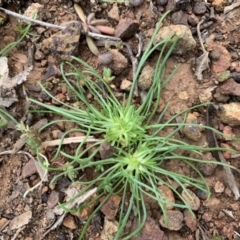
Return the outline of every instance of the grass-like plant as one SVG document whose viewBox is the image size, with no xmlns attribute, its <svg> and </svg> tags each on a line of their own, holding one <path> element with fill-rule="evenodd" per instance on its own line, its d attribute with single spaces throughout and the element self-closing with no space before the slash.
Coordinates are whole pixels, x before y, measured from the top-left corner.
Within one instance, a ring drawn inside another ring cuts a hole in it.
<svg viewBox="0 0 240 240">
<path fill-rule="evenodd" d="M 30 22 L 24 29 L 21 25 L 21 36 L 18 40 L 7 45 L 7 46 L 0 50 L 0 57 L 3 56 L 5 56 L 14 48 L 28 35 L 26 34 L 29 34 L 30 29 L 32 25 Z"/>
<path fill-rule="evenodd" d="M 62 137 L 62 141 L 70 133 L 76 131 L 85 133 L 87 141 L 88 136 L 93 135 L 103 139 L 89 146 L 84 148 L 85 141 L 81 142 L 72 155 L 63 151 L 59 145 L 51 161 L 54 161 L 60 154 L 67 159 L 67 163 L 62 167 L 55 168 L 48 166 L 49 170 L 64 171 L 54 177 L 53 182 L 62 175 L 83 171 L 88 168 L 99 172 L 95 179 L 88 179 L 76 182 L 86 187 L 79 192 L 79 196 L 97 185 L 97 196 L 89 202 L 82 206 L 82 208 L 101 198 L 101 202 L 90 216 L 81 233 L 79 239 L 83 239 L 87 228 L 94 215 L 112 195 L 121 194 L 122 200 L 118 217 L 119 226 L 115 239 L 129 239 L 139 233 L 146 221 L 147 212 L 144 198 L 149 197 L 157 201 L 167 221 L 166 212 L 166 206 L 171 205 L 181 208 L 190 208 L 180 192 L 183 191 L 191 198 L 186 186 L 197 188 L 210 193 L 208 186 L 200 172 L 195 166 L 194 162 L 205 162 L 196 158 L 192 158 L 185 154 L 178 154 L 178 152 L 187 153 L 193 152 L 201 156 L 202 152 L 212 150 L 202 147 L 188 144 L 173 137 L 186 123 L 178 124 L 173 121 L 178 115 L 186 113 L 190 108 L 174 116 L 166 122 L 161 121 L 167 106 L 156 120 L 152 118 L 156 115 L 162 89 L 171 76 L 163 81 L 165 65 L 178 39 L 173 36 L 153 46 L 154 39 L 167 13 L 165 13 L 157 25 L 155 31 L 149 44 L 140 61 L 128 96 L 118 100 L 105 80 L 93 68 L 83 61 L 75 57 L 72 59 L 86 69 L 82 71 L 72 63 L 62 63 L 60 67 L 63 78 L 68 88 L 74 95 L 78 106 L 63 102 L 56 98 L 40 84 L 43 90 L 55 101 L 62 106 L 49 105 L 32 99 L 31 101 L 45 108 L 42 112 L 57 114 L 64 117 L 66 121 L 75 123 L 79 128 L 68 130 Z M 151 54 L 161 46 L 159 57 L 156 63 L 152 86 L 140 106 L 136 107 L 133 103 L 134 92 L 140 72 Z M 180 160 L 184 162 L 195 172 L 198 178 L 193 178 L 165 169 L 164 164 L 169 160 Z M 113 156 L 107 159 L 97 159 L 100 143 L 109 142 L 115 149 Z M 180 201 L 176 203 L 168 202 L 159 188 L 158 184 L 164 184 L 172 190 Z M 126 224 L 132 214 L 138 218 L 138 227 L 128 235 L 124 234 Z M 169 127 L 175 127 L 173 131 L 166 136 L 162 137 L 160 132 Z M 94 99 L 92 103 L 86 96 L 86 92 L 91 93 Z M 171 180 L 179 185 L 180 191 L 171 186 Z M 71 72 L 65 73 L 65 65 Z M 57 122 L 56 120 L 46 125 L 46 127 Z M 127 209 L 123 205 L 128 201 Z"/>
</svg>

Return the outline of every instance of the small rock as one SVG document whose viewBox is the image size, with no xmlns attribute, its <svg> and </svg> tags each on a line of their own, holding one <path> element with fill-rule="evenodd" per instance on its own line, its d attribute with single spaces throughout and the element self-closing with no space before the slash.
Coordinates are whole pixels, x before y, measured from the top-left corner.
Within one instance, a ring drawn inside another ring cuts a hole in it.
<svg viewBox="0 0 240 240">
<path fill-rule="evenodd" d="M 126 57 L 117 50 L 116 49 L 113 49 L 109 51 L 111 52 L 113 57 L 113 61 L 109 66 L 113 72 L 114 75 L 117 75 L 123 72 L 128 66 L 128 61 Z"/>
<path fill-rule="evenodd" d="M 179 24 L 188 26 L 188 14 L 185 12 L 181 10 L 180 11 L 174 12 L 171 17 L 172 19 L 172 23 L 176 25 Z"/>
<path fill-rule="evenodd" d="M 6 218 L 1 218 L 0 221 L 0 229 L 2 229 L 2 228 L 9 220 Z"/>
<path fill-rule="evenodd" d="M 227 78 L 228 80 L 231 75 L 230 71 L 228 69 L 227 71 L 219 73 L 218 75 L 217 73 L 217 78 L 218 82 L 222 83 L 223 82 L 227 80 Z"/>
<path fill-rule="evenodd" d="M 219 208 L 219 206 L 221 203 L 222 202 L 218 199 L 214 197 L 211 197 L 211 198 L 203 203 L 204 206 L 209 208 L 211 209 L 215 209 Z"/>
<path fill-rule="evenodd" d="M 144 226 L 139 234 L 139 235 L 133 237 L 131 240 L 168 240 L 168 239 L 164 232 L 163 232 L 152 218 L 148 217 L 145 222 Z M 137 218 L 134 218 L 132 229 L 133 232 L 136 228 L 137 228 L 139 223 Z"/>
<path fill-rule="evenodd" d="M 118 231 L 118 225 L 117 221 L 110 221 L 106 218 L 104 219 L 104 223 L 103 230 L 101 232 L 101 240 L 110 240 L 114 239 L 114 237 Z"/>
<path fill-rule="evenodd" d="M 175 37 L 180 37 L 173 51 L 173 53 L 178 54 L 183 54 L 188 51 L 194 50 L 196 46 L 196 42 L 193 37 L 191 32 L 187 26 L 181 25 L 168 25 L 170 26 L 163 27 L 160 29 L 154 41 L 154 45 L 155 45 L 161 41 L 165 40 L 170 37 L 170 36 L 175 35 Z M 158 49 L 161 50 L 161 48 Z"/>
<path fill-rule="evenodd" d="M 37 171 L 37 170 L 34 160 L 31 160 L 25 164 L 22 169 L 22 178 L 26 178 L 38 172 Z"/>
<path fill-rule="evenodd" d="M 170 230 L 177 231 L 182 228 L 183 224 L 183 215 L 180 211 L 174 210 L 169 210 L 165 212 L 167 213 L 166 214 L 167 221 L 166 223 L 164 217 L 162 214 L 160 221 L 159 221 L 162 227 L 166 228 Z"/>
<path fill-rule="evenodd" d="M 136 7 L 142 5 L 144 1 L 145 0 L 129 0 L 129 2 L 132 6 Z"/>
<path fill-rule="evenodd" d="M 212 5 L 215 9 L 217 11 L 221 12 L 225 9 L 224 8 L 227 4 L 227 0 L 213 0 Z"/>
<path fill-rule="evenodd" d="M 216 102 L 220 102 L 224 103 L 229 102 L 227 101 L 231 98 L 227 95 L 223 95 L 221 92 L 220 88 L 218 87 L 216 90 L 215 95 L 214 93 L 214 98 L 218 101 Z M 226 83 L 225 81 L 224 85 Z"/>
<path fill-rule="evenodd" d="M 201 103 L 208 102 L 210 102 L 212 99 L 212 93 L 216 88 L 216 86 L 212 86 L 214 87 L 209 87 L 204 90 L 204 91 L 199 94 L 199 99 Z"/>
<path fill-rule="evenodd" d="M 195 232 L 197 228 L 198 225 L 197 222 L 196 216 L 187 209 L 185 209 L 183 215 L 184 215 L 184 219 L 185 223 L 189 229 L 193 232 Z"/>
<path fill-rule="evenodd" d="M 165 185 L 162 185 L 158 187 L 164 198 L 167 202 L 170 202 L 174 204 L 175 202 L 175 198 L 173 193 L 171 189 Z M 166 205 L 166 208 L 169 210 L 173 209 L 175 207 L 172 205 Z"/>
<path fill-rule="evenodd" d="M 94 201 L 92 204 L 84 208 L 78 213 L 74 213 L 72 214 L 76 216 L 82 221 L 87 221 L 94 210 L 95 207 L 98 203 L 98 201 Z M 91 200 L 90 198 L 96 197 L 96 194 L 94 195 L 91 197 L 90 197 L 88 201 L 92 201 Z"/>
<path fill-rule="evenodd" d="M 205 200 L 209 197 L 208 196 L 207 192 L 200 189 L 196 189 L 195 193 L 199 199 L 204 200 Z"/>
<path fill-rule="evenodd" d="M 225 187 L 226 186 L 222 185 L 224 184 L 219 181 L 217 181 L 214 187 L 215 192 L 218 193 L 222 193 L 224 191 Z"/>
<path fill-rule="evenodd" d="M 235 82 L 233 79 L 234 78 L 231 78 L 229 79 L 222 84 L 219 88 L 221 94 L 225 95 L 240 96 L 240 84 Z"/>
<path fill-rule="evenodd" d="M 186 124 L 189 124 L 187 125 L 183 128 L 183 132 L 187 138 L 192 139 L 190 140 L 198 141 L 201 137 L 202 136 L 201 133 L 200 128 L 196 126 L 192 126 L 191 124 L 197 124 L 197 118 L 194 114 L 190 113 L 189 113 L 186 120 Z"/>
<path fill-rule="evenodd" d="M 227 149 L 229 149 L 229 151 L 226 150 L 222 152 L 224 157 L 226 158 L 224 159 L 230 159 L 232 154 L 231 149 L 233 148 L 227 143 L 222 143 L 224 142 L 220 143 L 220 147 Z"/>
<path fill-rule="evenodd" d="M 59 201 L 59 192 L 58 192 L 54 190 L 52 191 L 51 192 L 48 198 L 47 204 L 50 209 L 56 206 Z"/>
<path fill-rule="evenodd" d="M 228 104 L 224 104 L 220 105 L 220 111 L 217 111 L 217 115 L 220 117 L 221 121 L 231 126 L 239 126 L 240 124 L 240 103 L 236 102 L 232 102 Z"/>
<path fill-rule="evenodd" d="M 24 16 L 31 18 L 33 18 L 33 17 L 38 20 L 42 20 L 43 16 L 43 14 L 44 6 L 38 3 L 32 3 L 27 9 L 24 13 Z M 32 23 L 33 25 L 35 24 L 33 23 Z"/>
<path fill-rule="evenodd" d="M 11 221 L 9 225 L 9 229 L 11 230 L 18 229 L 25 225 L 29 223 L 29 222 L 32 217 L 32 212 L 30 211 L 28 211 L 16 217 L 12 220 Z"/>
<path fill-rule="evenodd" d="M 207 8 L 205 4 L 202 2 L 199 2 L 195 3 L 193 8 L 193 12 L 198 15 L 202 15 L 206 12 Z"/>
<path fill-rule="evenodd" d="M 199 19 L 196 15 L 192 14 L 191 13 L 188 17 L 188 21 L 190 25 L 194 27 L 197 26 L 198 22 L 199 24 Z"/>
<path fill-rule="evenodd" d="M 130 18 L 125 18 L 120 20 L 118 25 L 116 26 L 115 35 L 115 36 L 120 38 L 124 40 L 131 38 L 134 34 L 138 31 L 139 25 L 137 21 Z"/>
<path fill-rule="evenodd" d="M 188 100 L 189 98 L 187 91 L 182 91 L 178 93 L 178 97 L 182 100 Z"/>
<path fill-rule="evenodd" d="M 169 1 L 167 0 L 156 0 L 156 3 L 161 6 L 163 6 Z"/>
<path fill-rule="evenodd" d="M 213 216 L 211 212 L 205 212 L 202 217 L 203 220 L 207 222 L 210 222 L 211 221 Z"/>
<path fill-rule="evenodd" d="M 186 202 L 186 204 L 188 204 L 191 209 L 195 211 L 199 209 L 200 205 L 200 199 L 189 189 L 187 189 L 188 193 L 188 194 L 184 191 L 182 191 L 182 194 L 181 194 L 183 198 Z M 191 198 L 187 195 L 189 194 L 191 197 Z"/>
<path fill-rule="evenodd" d="M 234 202 L 236 203 L 230 204 L 232 210 L 234 211 L 238 211 L 239 210 L 239 206 L 238 202 Z"/>
<path fill-rule="evenodd" d="M 232 223 L 228 223 L 224 225 L 221 232 L 222 232 L 222 234 L 225 240 L 226 239 L 233 239 L 234 234 L 235 235 L 234 231 L 235 233 L 235 228 Z"/>
<path fill-rule="evenodd" d="M 119 9 L 117 4 L 113 4 L 112 8 L 111 9 L 108 13 L 108 17 L 114 20 L 119 21 Z"/>
<path fill-rule="evenodd" d="M 223 46 L 217 43 L 209 42 L 207 46 L 207 48 L 211 50 L 211 51 L 215 51 L 218 54 L 219 58 L 215 60 L 212 61 L 211 68 L 212 72 L 216 75 L 217 75 L 226 71 L 230 68 L 231 64 L 231 57 L 227 49 Z M 213 54 L 212 52 L 211 55 Z"/>
<path fill-rule="evenodd" d="M 114 220 L 118 210 L 120 202 L 121 202 L 121 197 L 117 195 L 114 195 L 110 197 L 106 203 L 102 206 L 101 210 L 105 215 L 108 220 Z"/>
<path fill-rule="evenodd" d="M 126 91 L 130 91 L 132 84 L 132 82 L 126 79 L 125 79 L 123 80 L 122 81 L 120 87 L 120 89 Z"/>
<path fill-rule="evenodd" d="M 113 157 L 114 151 L 115 153 L 115 149 L 110 143 L 106 142 L 105 142 L 101 143 L 101 144 L 99 148 L 99 152 L 102 160 L 103 159 L 107 159 Z"/>
<path fill-rule="evenodd" d="M 111 52 L 103 52 L 105 53 L 100 53 L 98 56 L 98 60 L 101 65 L 105 65 L 106 66 L 110 64 L 113 60 L 113 57 Z"/>
<path fill-rule="evenodd" d="M 142 72 L 140 76 L 139 77 L 138 81 L 138 85 L 141 90 L 147 90 L 151 87 L 153 79 L 154 72 L 154 68 L 150 67 L 152 66 L 146 65 L 142 70 Z"/>
<path fill-rule="evenodd" d="M 44 53 L 42 51 L 38 50 L 39 51 L 36 51 L 34 55 L 34 59 L 38 61 L 39 60 L 43 60 L 45 57 Z"/>
<path fill-rule="evenodd" d="M 60 139 L 61 137 L 64 133 L 58 129 L 54 130 L 51 132 L 53 139 Z"/>
<path fill-rule="evenodd" d="M 205 163 L 198 162 L 197 165 L 196 163 L 198 169 L 203 175 L 204 176 L 211 176 L 214 172 L 217 167 L 217 161 L 212 155 L 210 152 L 207 152 L 203 153 L 203 154 L 201 158 L 204 160 L 215 162 L 216 162 L 216 164 L 212 163 L 203 162 Z"/>
<path fill-rule="evenodd" d="M 66 228 L 72 229 L 72 230 L 77 228 L 77 226 L 74 220 L 73 216 L 69 215 L 63 220 L 63 226 L 68 227 Z"/>
<path fill-rule="evenodd" d="M 232 197 L 233 194 L 232 193 L 231 189 L 228 187 L 226 187 L 225 190 L 225 194 L 230 197 Z"/>
<path fill-rule="evenodd" d="M 157 113 L 161 113 L 164 109 L 166 106 L 166 104 L 162 98 L 160 98 L 159 102 L 159 106 L 157 110 Z"/>
</svg>

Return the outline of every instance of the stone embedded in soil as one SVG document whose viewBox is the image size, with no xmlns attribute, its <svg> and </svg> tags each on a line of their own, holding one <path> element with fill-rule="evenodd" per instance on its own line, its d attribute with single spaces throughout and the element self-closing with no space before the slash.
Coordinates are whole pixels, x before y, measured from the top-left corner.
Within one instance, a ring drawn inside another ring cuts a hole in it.
<svg viewBox="0 0 240 240">
<path fill-rule="evenodd" d="M 195 192 L 195 193 L 199 199 L 204 200 L 205 200 L 209 197 L 208 196 L 207 192 L 200 189 L 196 189 Z"/>
<path fill-rule="evenodd" d="M 240 103 L 236 102 L 232 102 L 228 104 L 224 104 L 220 105 L 220 109 L 221 110 L 217 111 L 217 114 L 220 118 L 222 122 L 227 124 L 231 126 L 239 126 L 240 124 Z"/>
<path fill-rule="evenodd" d="M 34 55 L 34 59 L 38 61 L 39 60 L 43 60 L 45 57 L 44 53 L 42 51 L 38 50 L 39 51 L 36 51 Z"/>
<path fill-rule="evenodd" d="M 44 12 L 44 6 L 38 3 L 32 3 L 23 14 L 24 16 L 32 18 L 34 15 L 34 18 L 38 20 L 42 20 Z M 32 23 L 33 25 L 35 24 L 33 23 Z"/>
<path fill-rule="evenodd" d="M 132 237 L 131 240 L 166 240 L 168 239 L 164 232 L 160 229 L 157 223 L 152 218 L 148 217 L 147 217 L 146 221 L 139 235 Z M 134 218 L 133 225 L 131 230 L 134 231 L 138 226 L 138 219 L 136 218 Z"/>
<path fill-rule="evenodd" d="M 210 209 L 216 209 L 220 207 L 218 206 L 222 203 L 221 202 L 218 198 L 212 197 L 210 199 L 204 202 L 203 203 L 204 206 L 209 208 Z"/>
<path fill-rule="evenodd" d="M 173 53 L 177 54 L 181 54 L 180 55 L 185 53 L 188 51 L 194 50 L 196 46 L 196 42 L 194 39 L 190 30 L 187 26 L 181 25 L 171 25 L 164 27 L 160 28 L 160 29 L 154 41 L 154 45 L 155 45 L 159 42 L 165 40 L 170 37 L 170 36 L 175 35 L 175 39 L 176 37 L 180 37 L 173 51 Z M 158 49 L 161 50 L 161 48 Z"/>
<path fill-rule="evenodd" d="M 171 17 L 172 19 L 172 23 L 177 25 L 178 24 L 184 25 L 188 26 L 188 14 L 185 12 L 181 10 L 180 11 L 174 12 Z"/>
<path fill-rule="evenodd" d="M 38 172 L 37 171 L 37 170 L 34 160 L 29 160 L 29 162 L 28 162 L 23 166 L 22 171 L 22 178 L 26 178 Z"/>
<path fill-rule="evenodd" d="M 214 172 L 217 167 L 217 164 L 204 162 L 204 163 L 199 162 L 197 163 L 196 164 L 198 169 L 203 175 L 204 176 L 211 176 Z M 206 152 L 208 153 L 203 153 L 202 158 L 202 159 L 215 162 L 217 163 L 217 161 L 212 155 L 210 152 Z"/>
<path fill-rule="evenodd" d="M 113 157 L 115 150 L 115 148 L 110 144 L 112 143 L 104 142 L 103 144 L 102 142 L 99 148 L 99 152 L 102 160 L 103 159 L 107 159 Z"/>
<path fill-rule="evenodd" d="M 240 84 L 236 82 L 235 82 L 233 78 L 231 78 L 229 79 L 222 84 L 222 85 L 218 87 L 220 91 L 221 94 L 225 95 L 240 96 Z"/>
<path fill-rule="evenodd" d="M 157 110 L 157 113 L 161 113 L 164 109 L 166 107 L 166 103 L 165 102 L 161 97 L 159 101 L 159 106 Z"/>
<path fill-rule="evenodd" d="M 126 91 L 130 91 L 132 84 L 132 82 L 126 79 L 123 79 L 120 86 L 120 89 Z"/>
<path fill-rule="evenodd" d="M 29 222 L 32 217 L 32 211 L 28 211 L 16 217 L 12 220 L 11 221 L 9 225 L 9 229 L 11 230 L 18 229 L 25 225 L 29 223 Z"/>
<path fill-rule="evenodd" d="M 213 216 L 212 212 L 208 212 L 210 211 L 206 212 L 202 215 L 202 219 L 207 222 L 213 221 L 212 220 Z"/>
<path fill-rule="evenodd" d="M 109 52 L 100 53 L 98 56 L 98 60 L 100 64 L 104 65 L 108 65 L 113 61 L 113 57 L 111 52 L 107 51 Z"/>
<path fill-rule="evenodd" d="M 142 70 L 142 72 L 140 76 L 139 75 L 138 83 L 138 87 L 142 90 L 147 90 L 151 87 L 153 79 L 154 72 L 154 68 L 150 67 L 152 66 L 146 65 Z"/>
<path fill-rule="evenodd" d="M 225 238 L 223 239 L 233 239 L 234 234 L 235 235 L 234 231 L 235 233 L 235 228 L 233 224 L 232 223 L 228 223 L 224 225 L 221 232 L 223 237 Z"/>
<path fill-rule="evenodd" d="M 178 97 L 182 100 L 188 100 L 189 99 L 189 95 L 188 95 L 187 91 L 182 91 L 178 93 Z"/>
<path fill-rule="evenodd" d="M 207 49 L 209 49 L 211 54 L 212 55 L 216 53 L 219 57 L 211 62 L 211 70 L 213 74 L 217 76 L 220 73 L 222 73 L 226 71 L 230 68 L 231 64 L 231 57 L 227 49 L 223 46 L 218 43 L 213 42 L 209 42 L 207 45 Z"/>
<path fill-rule="evenodd" d="M 169 0 L 156 0 L 156 3 L 161 6 L 165 5 L 168 1 Z"/>
<path fill-rule="evenodd" d="M 118 37 L 124 40 L 131 38 L 138 31 L 139 25 L 137 21 L 130 18 L 125 18 L 121 19 L 116 27 L 115 33 L 115 37 Z"/>
<path fill-rule="evenodd" d="M 215 92 L 214 97 L 215 98 L 217 102 L 225 103 L 229 101 L 228 100 L 231 98 L 227 95 L 223 95 L 220 91 L 220 88 L 217 88 Z"/>
<path fill-rule="evenodd" d="M 64 225 L 62 226 L 68 227 L 66 228 L 72 229 L 72 230 L 77 228 L 77 226 L 73 217 L 74 216 L 68 215 L 68 216 L 64 218 L 66 219 L 64 219 L 62 224 Z"/>
<path fill-rule="evenodd" d="M 99 203 L 96 201 L 95 201 L 89 206 L 88 206 L 80 211 L 79 213 L 74 213 L 72 214 L 76 216 L 82 221 L 87 221 L 94 210 L 95 206 Z M 93 196 L 93 197 L 97 197 L 95 196 L 97 195 Z M 90 201 L 91 201 L 90 197 L 89 200 Z"/>
<path fill-rule="evenodd" d="M 194 4 L 193 11 L 194 13 L 198 15 L 201 15 L 205 13 L 207 9 L 206 5 L 204 4 L 206 3 L 201 2 L 197 2 Z"/>
<path fill-rule="evenodd" d="M 188 16 L 188 21 L 190 25 L 194 27 L 197 26 L 198 22 L 199 24 L 199 19 L 196 15 L 192 14 L 191 14 L 189 15 Z"/>
<path fill-rule="evenodd" d="M 49 209 L 50 207 L 50 209 L 56 206 L 59 201 L 59 192 L 58 192 L 54 190 L 50 193 L 50 194 L 48 198 L 47 205 Z"/>
<path fill-rule="evenodd" d="M 118 230 L 118 225 L 117 221 L 109 221 L 106 217 L 104 220 L 104 224 L 103 229 L 101 233 L 101 240 L 107 240 L 114 239 L 114 237 L 116 234 Z"/>
<path fill-rule="evenodd" d="M 160 222 L 161 226 L 170 230 L 177 231 L 182 228 L 183 224 L 183 216 L 182 212 L 181 212 L 177 210 L 167 210 L 166 213 L 167 222 L 166 223 L 163 215 L 162 215 L 159 222 Z"/>
<path fill-rule="evenodd" d="M 129 0 L 129 2 L 132 6 L 137 7 L 143 4 L 144 0 Z"/>
<path fill-rule="evenodd" d="M 106 203 L 102 206 L 101 210 L 105 215 L 108 220 L 114 220 L 116 215 L 118 211 L 119 205 L 121 201 L 121 197 L 117 195 L 114 195 L 110 197 Z"/>
<path fill-rule="evenodd" d="M 184 191 L 182 191 L 182 194 L 181 194 L 186 203 L 187 204 L 188 204 L 191 209 L 195 211 L 199 209 L 200 205 L 200 200 L 196 195 L 196 194 L 189 189 L 187 189 L 188 193 L 188 194 Z M 189 194 L 190 196 L 187 195 Z"/>
<path fill-rule="evenodd" d="M 229 70 L 227 70 L 227 71 L 219 73 L 218 75 L 217 73 L 217 78 L 218 82 L 222 83 L 223 82 L 230 78 L 231 74 Z"/>
<path fill-rule="evenodd" d="M 223 183 L 219 181 L 217 181 L 214 186 L 214 190 L 216 193 L 220 193 L 224 192 L 225 187 Z"/>
<path fill-rule="evenodd" d="M 111 69 L 114 75 L 118 75 L 124 71 L 128 66 L 128 62 L 127 58 L 116 49 L 113 49 L 109 51 L 111 52 L 113 57 L 113 61 L 109 66 Z"/>
<path fill-rule="evenodd" d="M 119 21 L 119 9 L 117 4 L 118 3 L 114 4 L 113 5 L 109 12 L 108 13 L 108 17 L 114 20 Z"/>
<path fill-rule="evenodd" d="M 228 1 L 226 0 L 213 0 L 212 5 L 216 11 L 221 12 L 223 11 L 225 6 L 227 5 Z"/>
<path fill-rule="evenodd" d="M 188 209 L 185 209 L 183 213 L 184 217 L 185 224 L 186 224 L 189 229 L 193 232 L 195 232 L 198 226 L 198 224 L 195 214 L 190 212 Z"/>
<path fill-rule="evenodd" d="M 195 114 L 189 113 L 187 117 L 186 122 L 189 125 L 187 125 L 183 128 L 183 132 L 186 137 L 192 140 L 197 141 L 201 138 L 202 135 L 199 127 L 197 126 L 193 126 L 190 124 L 197 124 L 197 116 L 196 118 Z"/>
<path fill-rule="evenodd" d="M 173 193 L 171 189 L 165 185 L 160 186 L 158 187 L 160 191 L 163 195 L 164 199 L 169 202 L 174 204 L 175 202 L 175 198 Z M 167 203 L 166 208 L 169 210 L 173 209 L 174 206 L 172 205 L 168 205 Z"/>
<path fill-rule="evenodd" d="M 210 102 L 212 99 L 213 98 L 212 93 L 212 88 L 208 89 L 210 88 L 206 89 L 202 92 L 199 94 L 199 99 L 201 103 L 203 103 Z"/>
</svg>

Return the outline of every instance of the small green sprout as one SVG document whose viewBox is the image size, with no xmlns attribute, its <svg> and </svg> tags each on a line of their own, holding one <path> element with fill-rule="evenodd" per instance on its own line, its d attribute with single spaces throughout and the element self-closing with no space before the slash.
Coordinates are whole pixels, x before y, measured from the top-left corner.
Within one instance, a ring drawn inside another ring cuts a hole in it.
<svg viewBox="0 0 240 240">
<path fill-rule="evenodd" d="M 115 76 L 112 76 L 112 72 L 110 68 L 106 67 L 104 67 L 103 72 L 103 80 L 107 82 L 108 83 L 109 83 L 115 79 Z"/>
<path fill-rule="evenodd" d="M 26 138 L 26 142 L 29 147 L 33 152 L 37 152 L 41 144 L 41 141 L 39 131 L 26 125 L 26 127 L 22 121 L 20 124 L 17 124 L 16 129 L 22 133 L 21 138 Z"/>
</svg>

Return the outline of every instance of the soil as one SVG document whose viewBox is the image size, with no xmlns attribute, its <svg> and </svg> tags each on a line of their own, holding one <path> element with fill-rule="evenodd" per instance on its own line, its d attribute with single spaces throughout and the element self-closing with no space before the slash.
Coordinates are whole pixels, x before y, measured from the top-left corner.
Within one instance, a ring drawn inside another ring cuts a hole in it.
<svg viewBox="0 0 240 240">
<path fill-rule="evenodd" d="M 217 104 L 235 102 L 239 101 L 238 95 L 232 97 L 231 93 L 223 95 L 219 93 L 219 88 L 222 84 L 216 75 L 230 69 L 231 75 L 237 79 L 239 69 L 239 18 L 231 17 L 223 13 L 223 6 L 227 6 L 225 1 L 215 1 L 201 5 L 193 0 L 191 3 L 182 1 L 181 7 L 176 8 L 176 3 L 169 0 L 165 5 L 159 5 L 162 1 L 153 1 L 154 10 L 151 10 L 151 1 L 145 1 L 142 5 L 134 7 L 123 4 L 102 3 L 81 0 L 77 1 L 82 7 L 85 13 L 96 12 L 96 18 L 108 19 L 108 13 L 113 7 L 117 7 L 121 18 L 128 17 L 139 20 L 139 32 L 144 33 L 147 39 L 153 31 L 159 16 L 167 10 L 173 10 L 164 22 L 165 26 L 172 24 L 184 24 L 193 32 L 193 36 L 197 43 L 196 48 L 192 51 L 185 51 L 180 55 L 172 55 L 168 61 L 165 71 L 167 77 L 179 63 L 179 68 L 162 92 L 161 100 L 162 104 L 171 103 L 163 119 L 168 120 L 175 113 L 201 103 L 200 96 L 207 96 L 205 102 L 212 101 Z M 29 158 L 24 153 L 0 155 L 0 235 L 2 240 L 21 239 L 28 240 L 41 238 L 51 224 L 49 218 L 49 209 L 53 208 L 58 202 L 64 202 L 64 195 L 61 189 L 72 183 L 65 175 L 55 185 L 49 185 L 55 173 L 49 171 L 48 182 L 31 192 L 24 199 L 23 195 L 28 188 L 34 186 L 41 180 L 36 170 L 32 172 Z M 144 240 L 157 239 L 216 239 L 240 239 L 240 207 L 226 181 L 225 173 L 222 167 L 218 166 L 205 178 L 209 185 L 212 193 L 210 199 L 206 200 L 201 194 L 196 192 L 196 198 L 200 200 L 200 205 L 195 212 L 196 220 L 190 221 L 191 217 L 184 215 L 183 226 L 178 230 L 171 230 L 160 225 L 161 210 L 151 200 L 147 200 L 148 210 L 148 218 L 144 229 L 147 233 L 135 238 Z M 42 51 L 41 45 L 44 40 L 59 30 L 47 29 L 36 25 L 31 28 L 30 33 L 22 42 L 7 55 L 10 77 L 14 77 L 27 67 L 28 61 L 28 48 L 34 45 L 35 51 L 34 55 L 33 69 L 27 77 L 27 81 L 16 87 L 19 100 L 6 110 L 19 121 L 23 120 L 32 126 L 40 119 L 44 118 L 53 119 L 54 115 L 40 114 L 27 114 L 26 110 L 36 108 L 35 104 L 28 106 L 25 94 L 30 98 L 38 99 L 44 102 L 49 102 L 48 98 L 41 93 L 38 81 L 49 84 L 53 95 L 63 97 L 65 89 L 61 84 L 61 76 L 58 76 L 59 82 L 55 82 L 51 79 L 43 80 L 50 63 L 59 68 L 60 61 L 59 57 L 48 51 Z M 65 22 L 79 19 L 73 7 L 73 1 L 52 1 L 40 0 L 35 2 L 44 5 L 43 21 L 59 25 Z M 196 24 L 204 16 L 209 19 L 209 8 L 214 8 L 215 17 L 210 26 L 206 25 L 202 33 L 203 39 L 213 39 L 213 44 L 208 46 L 210 52 L 211 62 L 209 69 L 204 71 L 202 81 L 197 80 L 195 73 L 196 67 L 195 63 L 202 51 L 196 31 Z M 77 239 L 84 224 L 78 217 L 67 214 L 63 223 L 48 233 L 43 239 Z M 118 197 L 112 199 L 112 205 L 101 211 L 92 221 L 88 229 L 85 239 L 112 239 L 110 227 L 104 238 L 102 232 L 105 224 L 104 215 L 116 204 L 116 209 L 120 201 Z M 17 30 L 18 20 L 12 16 L 8 16 L 0 27 L 0 49 L 19 38 L 20 34 Z M 7 127 L 1 129 L 0 142 L 0 152 L 13 149 L 20 136 L 14 125 L 9 123 Z M 92 54 L 86 44 L 84 35 L 82 35 L 76 54 L 77 57 L 81 58 L 101 73 L 103 68 L 99 63 L 97 57 Z M 132 65 L 127 51 L 123 47 L 120 51 L 128 60 L 127 67 L 117 75 L 113 82 L 116 88 L 116 94 L 122 95 L 120 88 L 123 79 L 132 80 Z M 236 137 L 240 137 L 240 127 L 231 125 L 214 116 L 214 127 L 222 131 L 227 125 Z M 41 140 L 51 140 L 54 133 L 64 131 L 71 128 L 72 124 L 49 128 L 41 134 Z M 178 164 L 170 162 L 165 166 L 170 170 L 180 172 L 190 176 L 192 171 L 178 160 Z M 4 8 L 17 12 L 23 12 L 33 1 L 21 1 L 21 4 L 3 4 Z M 206 124 L 206 107 L 201 107 L 193 111 L 197 118 L 197 123 Z M 138 39 L 132 36 L 128 41 L 135 55 L 138 49 Z M 201 131 L 201 138 L 197 140 L 197 144 L 201 146 L 207 146 L 206 131 Z M 236 141 L 230 140 L 225 143 L 236 151 L 240 151 L 240 144 Z M 159 52 L 155 52 L 148 60 L 148 64 L 154 68 Z M 26 221 L 25 225 L 12 227 L 12 222 L 17 216 L 21 217 L 19 222 Z M 229 159 L 228 152 L 224 155 L 230 163 L 239 169 L 238 159 Z M 63 146 L 69 153 L 73 152 L 77 145 Z M 181 139 L 190 144 L 196 144 L 196 141 L 186 137 Z M 238 188 L 240 180 L 239 173 L 233 172 Z M 118 20 L 110 19 L 110 25 L 115 28 L 118 24 Z M 134 224 L 134 219 L 130 219 L 128 225 L 129 230 Z M 81 176 L 95 173 L 87 169 Z M 30 218 L 21 215 L 28 212 L 32 213 Z M 54 148 L 50 148 L 48 154 L 54 154 Z M 107 50 L 103 47 L 99 47 L 100 53 Z M 23 146 L 23 150 L 30 152 L 27 146 Z M 57 164 L 61 164 L 63 159 L 58 159 Z M 86 212 L 85 221 L 90 213 Z M 215 59 L 221 62 L 214 63 Z"/>
</svg>

